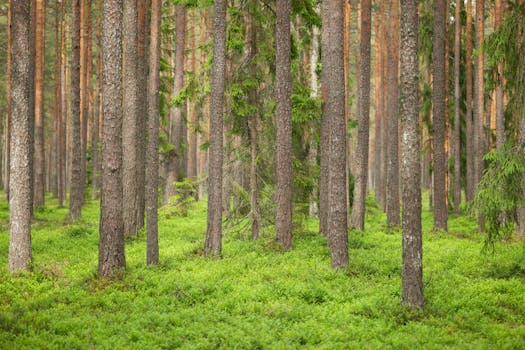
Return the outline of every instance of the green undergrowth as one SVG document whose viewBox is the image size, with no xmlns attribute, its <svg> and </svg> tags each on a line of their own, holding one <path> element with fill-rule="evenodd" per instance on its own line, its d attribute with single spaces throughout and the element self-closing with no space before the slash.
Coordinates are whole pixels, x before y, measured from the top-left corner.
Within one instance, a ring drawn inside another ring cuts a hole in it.
<svg viewBox="0 0 525 350">
<path fill-rule="evenodd" d="M 7 271 L 8 233 L 8 208 L 4 201 L 0 205 L 0 349 L 374 349 L 440 349 L 444 348 L 525 349 L 525 267 L 523 244 L 515 242 L 498 243 L 494 254 L 482 253 L 484 237 L 476 231 L 476 220 L 466 216 L 450 216 L 448 233 L 431 231 L 433 218 L 427 207 L 423 215 L 424 243 L 424 275 L 426 306 L 424 313 L 411 313 L 401 306 L 401 230 L 386 229 L 384 215 L 372 200 L 368 200 L 366 232 L 349 232 L 350 267 L 338 272 L 331 270 L 329 253 L 325 239 L 317 234 L 317 220 L 309 219 L 296 230 L 291 251 L 283 253 L 272 243 L 272 227 L 264 227 L 260 241 L 248 240 L 249 232 L 241 233 L 235 230 L 225 232 L 222 259 L 209 259 L 201 255 L 205 232 L 206 206 L 203 200 L 190 207 L 187 216 L 160 216 L 160 265 L 153 267 L 145 266 L 145 232 L 126 242 L 127 269 L 109 280 L 96 277 L 98 242 L 98 203 L 87 202 L 81 222 L 72 224 L 65 220 L 68 208 L 60 208 L 48 197 L 48 206 L 36 212 L 33 224 L 33 272 L 12 276 Z"/>
</svg>

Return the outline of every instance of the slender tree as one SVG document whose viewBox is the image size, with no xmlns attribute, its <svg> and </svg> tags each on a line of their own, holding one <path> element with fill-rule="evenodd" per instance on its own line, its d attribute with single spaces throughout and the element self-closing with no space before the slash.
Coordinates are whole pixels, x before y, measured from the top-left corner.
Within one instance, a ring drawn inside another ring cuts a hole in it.
<svg viewBox="0 0 525 350">
<path fill-rule="evenodd" d="M 211 86 L 210 111 L 209 167 L 208 184 L 208 200 L 207 223 L 206 239 L 204 250 L 205 255 L 220 256 L 222 247 L 222 162 L 223 154 L 222 150 L 223 140 L 223 114 L 226 62 L 226 20 L 227 0 L 215 0 L 214 28 L 213 33 L 214 41 Z"/>
<path fill-rule="evenodd" d="M 81 194 L 82 204 L 84 203 L 85 195 L 85 188 L 87 177 L 87 159 L 88 131 L 87 133 L 90 108 L 90 79 L 92 67 L 91 50 L 92 50 L 91 39 L 91 0 L 81 0 L 81 31 L 80 54 L 81 65 L 80 66 L 81 73 L 80 74 L 80 112 L 81 148 L 81 185 L 82 183 Z"/>
<path fill-rule="evenodd" d="M 93 124 L 91 142 L 92 185 L 92 199 L 98 199 L 100 187 L 100 142 L 99 138 L 100 130 L 100 121 L 102 106 L 101 98 L 102 88 L 102 54 L 101 50 L 102 44 L 102 32 L 101 34 L 102 26 L 101 16 L 98 16 L 97 21 L 97 27 L 96 32 L 98 50 L 96 68 L 97 66 L 97 82 L 95 94 Z M 102 0 L 97 0 L 97 8 L 101 13 L 102 5 Z"/>
<path fill-rule="evenodd" d="M 31 95 L 30 80 L 34 78 L 31 74 L 31 48 L 31 19 L 30 2 L 22 0 L 11 0 L 9 9 L 11 18 L 10 34 L 11 38 L 9 53 L 13 59 L 10 66 L 11 104 L 11 134 L 10 145 L 11 151 L 10 174 L 10 231 L 8 264 L 10 271 L 23 270 L 28 270 L 32 258 L 31 243 L 31 210 L 32 206 L 31 185 L 31 172 L 30 168 L 33 149 L 30 134 L 31 102 L 30 104 Z"/>
<path fill-rule="evenodd" d="M 461 144 L 460 133 L 461 127 L 460 110 L 461 94 L 460 77 L 461 55 L 461 1 L 456 1 L 456 6 L 454 19 L 455 29 L 454 56 L 454 133 L 453 137 L 454 155 L 454 210 L 455 214 L 460 214 L 461 192 Z"/>
<path fill-rule="evenodd" d="M 348 264 L 347 212 L 347 198 L 346 139 L 347 135 L 345 123 L 344 59 L 343 48 L 340 43 L 343 41 L 344 15 L 342 0 L 324 0 L 322 4 L 322 40 L 323 88 L 328 92 L 324 94 L 324 101 L 323 118 L 327 118 L 330 126 L 329 131 L 329 157 L 328 164 L 329 186 L 329 212 L 328 216 L 327 233 L 331 255 L 332 267 L 336 269 L 342 268 Z"/>
<path fill-rule="evenodd" d="M 382 148 L 381 144 L 382 140 L 381 135 L 381 128 L 382 100 L 381 96 L 382 76 L 381 71 L 382 73 L 381 34 L 384 24 L 382 11 L 381 11 L 373 17 L 374 23 L 374 31 L 376 34 L 374 37 L 374 98 L 375 102 L 374 119 L 374 140 L 373 145 L 374 149 L 373 178 L 375 197 L 376 202 L 380 203 L 381 195 L 381 170 Z"/>
<path fill-rule="evenodd" d="M 290 35 L 291 5 L 291 0 L 277 0 L 276 11 L 277 15 L 276 36 L 276 84 L 277 106 L 277 149 L 276 156 L 277 178 L 277 198 L 276 221 L 276 240 L 286 249 L 291 248 L 292 234 L 292 141 L 291 102 L 291 39 Z"/>
<path fill-rule="evenodd" d="M 122 143 L 123 155 L 123 195 L 124 203 L 123 207 L 124 229 L 125 236 L 135 236 L 137 232 L 137 172 L 136 168 L 138 167 L 137 158 L 138 118 L 142 116 L 139 115 L 139 80 L 137 49 L 138 49 L 137 30 L 137 0 L 124 0 L 124 18 L 125 22 L 124 43 L 124 97 L 124 106 Z"/>
<path fill-rule="evenodd" d="M 69 213 L 70 219 L 77 220 L 81 215 L 81 210 L 83 199 L 82 164 L 81 150 L 80 99 L 80 31 L 80 18 L 81 14 L 80 7 L 80 0 L 73 0 L 72 5 L 71 41 L 70 92 L 70 112 L 69 119 L 70 123 L 69 128 L 70 133 L 69 138 L 69 142 L 71 150 L 70 173 L 70 198 Z"/>
<path fill-rule="evenodd" d="M 259 108 L 258 87 L 253 85 L 248 94 L 250 104 L 255 107 L 253 110 L 253 114 L 248 120 L 250 151 L 250 192 L 252 231 L 251 235 L 252 239 L 259 239 L 260 220 L 259 199 L 259 180 L 257 172 L 257 162 L 259 150 L 258 134 L 259 124 Z M 257 29 L 255 26 L 255 19 L 253 14 L 247 11 L 246 16 L 246 51 L 247 61 L 251 62 L 249 75 L 254 79 L 257 75 L 257 66 L 255 62 L 257 51 Z"/>
<path fill-rule="evenodd" d="M 310 51 L 310 79 L 311 97 L 317 98 L 319 94 L 318 74 L 317 71 L 319 61 L 320 33 L 319 29 L 315 24 L 312 28 L 312 41 Z M 310 196 L 309 212 L 310 216 L 317 216 L 319 211 L 318 202 L 318 186 L 315 185 Z M 307 161 L 312 164 L 317 164 L 317 160 L 319 151 L 318 146 L 318 141 L 312 137 L 310 139 L 309 151 Z M 312 121 L 309 129 L 313 131 L 316 126 L 314 121 Z"/>
<path fill-rule="evenodd" d="M 138 42 L 137 55 L 139 71 L 139 86 L 147 86 L 148 82 L 148 62 L 149 58 L 148 53 L 148 12 L 150 0 L 138 1 L 137 9 L 138 13 L 137 30 L 138 28 Z M 136 168 L 137 174 L 137 229 L 144 228 L 146 172 L 145 167 L 139 166 Z M 138 130 L 146 130 L 148 123 L 146 116 L 148 113 L 148 94 L 147 89 L 139 89 L 139 116 L 137 124 Z M 146 164 L 146 157 L 147 141 L 145 132 L 139 132 L 137 139 L 137 164 Z"/>
<path fill-rule="evenodd" d="M 36 7 L 35 11 L 36 15 L 35 34 L 35 114 L 34 156 L 34 194 L 33 203 L 35 208 L 44 206 L 45 182 L 45 175 L 44 128 L 44 71 L 45 25 L 45 13 L 44 0 L 36 0 Z"/>
<path fill-rule="evenodd" d="M 4 189 L 6 194 L 6 198 L 9 203 L 10 197 L 10 162 L 11 154 L 10 150 L 11 130 L 11 83 L 12 80 L 11 75 L 11 68 L 12 56 L 11 58 L 12 44 L 11 35 L 12 31 L 10 30 L 11 26 L 11 22 L 12 5 L 10 1 L 8 1 L 7 28 L 7 58 L 6 67 L 7 71 L 6 78 L 6 115 L 5 130 L 6 158 L 5 176 L 4 185 Z"/>
<path fill-rule="evenodd" d="M 101 195 L 100 218 L 99 262 L 98 269 L 99 275 L 108 276 L 118 269 L 125 268 L 124 235 L 124 226 L 122 212 L 123 199 L 122 178 L 122 62 L 122 0 L 104 0 L 103 13 L 102 48 L 103 74 L 102 98 L 103 108 L 102 168 L 102 177 L 103 189 Z"/>
<path fill-rule="evenodd" d="M 484 163 L 483 159 L 484 149 L 484 80 L 484 57 L 482 49 L 482 46 L 484 38 L 484 0 L 476 0 L 476 46 L 479 51 L 476 57 L 476 77 L 474 89 L 475 102 L 474 115 L 474 137 L 475 161 L 475 171 L 476 187 L 479 183 L 483 173 Z M 484 220 L 483 215 L 478 215 L 478 227 L 480 231 L 484 231 Z"/>
<path fill-rule="evenodd" d="M 198 112 L 197 107 L 195 102 L 191 101 L 188 105 L 188 117 L 189 121 L 188 134 L 187 136 L 188 140 L 187 174 L 188 178 L 195 178 L 198 172 L 197 167 L 198 148 L 197 145 L 197 135 L 199 127 Z M 196 42 L 195 38 L 196 34 L 195 32 L 196 22 L 195 20 L 196 14 L 195 10 L 191 11 L 189 34 L 191 57 L 191 72 L 196 73 Z M 195 198 L 199 198 L 197 194 Z"/>
<path fill-rule="evenodd" d="M 401 0 L 401 53 L 401 93 L 400 104 L 401 108 L 402 152 L 402 160 L 403 164 L 401 168 L 402 186 L 402 237 L 402 303 L 414 309 L 424 308 L 423 290 L 421 207 L 420 166 L 419 156 L 420 152 L 419 119 L 419 88 L 418 84 L 419 76 L 418 49 L 418 0 Z"/>
<path fill-rule="evenodd" d="M 146 185 L 146 205 L 147 227 L 147 264 L 157 264 L 159 259 L 158 236 L 158 203 L 159 143 L 158 137 L 159 133 L 159 80 L 160 58 L 160 35 L 161 13 L 161 0 L 152 0 L 151 21 L 149 64 L 150 75 L 148 81 L 148 133 L 146 165 L 147 178 Z"/>
<path fill-rule="evenodd" d="M 169 198 L 176 194 L 174 182 L 179 181 L 184 175 L 183 171 L 184 151 L 182 145 L 184 141 L 184 123 L 186 106 L 185 102 L 180 106 L 174 107 L 171 112 L 171 120 L 170 141 L 174 147 L 170 153 L 168 159 L 168 173 L 166 179 L 164 194 L 164 199 L 166 203 Z M 184 86 L 185 52 L 186 20 L 186 5 L 175 5 L 175 46 L 174 69 L 174 75 L 173 96 L 175 97 L 179 95 Z"/>
<path fill-rule="evenodd" d="M 370 100 L 370 88 L 371 34 L 371 0 L 365 0 L 361 2 L 361 19 L 360 42 L 360 58 L 359 62 L 360 66 L 358 105 L 359 116 L 358 125 L 358 139 L 356 156 L 356 171 L 352 213 L 352 225 L 355 229 L 364 230 L 365 209 L 366 191 L 368 179 L 369 128 Z"/>
<path fill-rule="evenodd" d="M 434 230 L 442 230 L 447 231 L 447 223 L 448 213 L 447 206 L 446 173 L 447 163 L 445 153 L 445 111 L 446 107 L 445 102 L 445 86 L 446 82 L 445 73 L 445 42 L 446 38 L 445 19 L 445 12 L 446 0 L 434 0 L 433 49 L 432 57 L 433 77 L 433 99 L 432 103 L 433 109 L 432 113 L 433 119 L 432 125 L 433 127 L 433 171 L 434 219 Z"/>
<path fill-rule="evenodd" d="M 473 52 L 472 5 L 472 0 L 467 0 L 466 5 L 466 56 L 465 60 L 466 68 L 466 135 L 466 154 L 467 158 L 466 169 L 466 200 L 470 201 L 474 199 L 475 186 L 474 145 L 473 100 L 473 75 L 472 56 Z"/>
<path fill-rule="evenodd" d="M 63 155 L 61 151 L 61 141 L 63 137 L 62 121 L 61 86 L 61 70 L 62 62 L 61 57 L 62 35 L 61 31 L 62 11 L 63 2 L 59 0 L 55 0 L 55 38 L 54 77 L 54 113 L 56 122 L 55 126 L 56 138 L 56 143 L 55 147 L 56 157 L 54 162 L 57 185 L 58 199 L 59 205 L 63 205 L 65 202 L 65 191 L 63 187 L 63 178 L 62 159 Z"/>
<path fill-rule="evenodd" d="M 328 82 L 329 77 L 326 69 L 323 69 L 321 73 L 321 97 L 323 101 L 320 136 L 320 167 L 319 190 L 319 226 L 320 234 L 324 236 L 328 236 L 328 229 L 330 205 L 330 183 L 329 168 L 330 146 L 330 118 L 327 117 L 327 102 L 329 97 Z M 321 30 L 321 43 L 326 42 L 327 38 L 327 30 Z M 320 57 L 326 59 L 325 54 Z M 321 61 L 323 67 L 325 61 Z M 321 5 L 324 6 L 324 0 Z"/>
<path fill-rule="evenodd" d="M 387 44 L 387 82 L 388 144 L 386 210 L 388 226 L 399 226 L 400 222 L 399 193 L 399 181 L 398 150 L 399 146 L 398 123 L 398 100 L 399 50 L 399 0 L 391 0 L 390 2 L 388 39 Z"/>
<path fill-rule="evenodd" d="M 504 104 L 504 93 L 503 89 L 504 85 L 503 68 L 502 62 L 498 62 L 497 69 L 497 80 L 495 105 L 496 111 L 496 144 L 498 148 L 502 147 L 505 142 L 505 127 Z M 495 0 L 494 7 L 495 26 L 495 30 L 499 29 L 501 25 L 502 17 L 502 0 Z"/>
<path fill-rule="evenodd" d="M 67 92 L 67 71 L 68 73 L 66 54 L 66 34 L 67 30 L 65 10 L 65 4 L 63 0 L 61 3 L 61 45 L 60 52 L 61 50 L 60 84 L 61 92 L 60 90 L 61 108 L 61 135 L 59 139 L 59 151 L 61 154 L 60 160 L 61 160 L 60 168 L 61 174 L 61 190 L 59 194 L 59 201 L 60 205 L 66 205 L 66 195 L 68 180 L 68 154 L 67 150 L 68 128 L 67 129 L 68 121 Z"/>
</svg>

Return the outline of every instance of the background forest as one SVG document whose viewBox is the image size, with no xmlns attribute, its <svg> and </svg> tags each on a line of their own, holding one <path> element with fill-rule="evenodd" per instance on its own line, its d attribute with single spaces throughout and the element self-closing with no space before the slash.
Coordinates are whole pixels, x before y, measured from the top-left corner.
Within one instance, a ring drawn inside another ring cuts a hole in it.
<svg viewBox="0 0 525 350">
<path fill-rule="evenodd" d="M 215 0 L 8 0 L 0 6 L 0 141 L 0 314 L 0 348 L 225 348 L 256 349 L 277 348 L 525 348 L 525 40 L 525 6 L 522 0 L 421 0 Z"/>
</svg>

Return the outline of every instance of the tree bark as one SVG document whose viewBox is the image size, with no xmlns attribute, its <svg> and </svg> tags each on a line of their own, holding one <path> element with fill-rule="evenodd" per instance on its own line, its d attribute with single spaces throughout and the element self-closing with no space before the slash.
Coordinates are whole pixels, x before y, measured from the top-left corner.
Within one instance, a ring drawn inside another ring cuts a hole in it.
<svg viewBox="0 0 525 350">
<path fill-rule="evenodd" d="M 255 107 L 253 114 L 248 121 L 250 149 L 250 185 L 251 207 L 251 239 L 259 239 L 260 220 L 259 201 L 259 190 L 257 168 L 257 162 L 259 149 L 258 142 L 259 110 L 258 87 L 257 85 L 250 88 L 249 95 L 249 101 L 251 105 Z M 250 62 L 250 75 L 252 79 L 257 79 L 257 67 L 255 59 L 257 54 L 257 31 L 253 14 L 246 12 L 246 36 L 247 62 Z"/>
<path fill-rule="evenodd" d="M 61 80 L 60 86 L 61 90 L 60 92 L 61 106 L 61 127 L 60 125 L 61 134 L 59 138 L 59 152 L 61 153 L 60 162 L 61 182 L 59 194 L 59 205 L 66 205 L 66 196 L 68 180 L 67 181 L 68 167 L 67 137 L 68 133 L 67 121 L 68 117 L 67 94 L 67 70 L 66 47 L 66 35 L 67 29 L 65 11 L 65 5 L 62 0 L 61 7 L 61 68 L 60 72 Z"/>
<path fill-rule="evenodd" d="M 276 158 L 277 192 L 276 225 L 276 241 L 283 245 L 284 249 L 290 249 L 292 241 L 292 189 L 293 185 L 292 170 L 292 123 L 291 119 L 292 115 L 291 94 L 292 89 L 291 72 L 291 39 L 290 35 L 291 7 L 291 0 L 277 0 L 276 7 L 277 18 L 276 33 L 276 88 L 277 110 L 277 145 Z"/>
<path fill-rule="evenodd" d="M 420 309 L 424 308 L 423 286 L 421 216 L 421 202 L 420 169 L 419 102 L 418 25 L 418 1 L 412 0 L 401 0 L 401 61 L 401 94 L 400 103 L 401 107 L 402 145 L 402 165 L 401 170 L 403 192 L 402 225 L 402 303 L 413 309 Z"/>
<path fill-rule="evenodd" d="M 44 200 L 45 196 L 45 170 L 44 117 L 44 95 L 43 91 L 44 87 L 44 70 L 45 26 L 45 15 L 44 0 L 36 0 L 35 48 L 35 114 L 34 156 L 34 193 L 33 204 L 35 208 L 41 207 L 45 204 Z"/>
<path fill-rule="evenodd" d="M 466 153 L 467 157 L 466 170 L 466 200 L 471 202 L 474 198 L 475 188 L 475 183 L 474 143 L 473 107 L 473 74 L 472 57 L 473 51 L 472 4 L 472 0 L 467 0 L 466 7 L 467 16 L 466 27 L 466 107 Z"/>
<path fill-rule="evenodd" d="M 138 43 L 137 54 L 139 73 L 139 86 L 147 86 L 148 82 L 148 62 L 149 58 L 148 51 L 148 10 L 150 6 L 150 0 L 138 1 L 137 9 L 138 13 L 137 27 L 138 29 Z M 137 164 L 140 165 L 136 167 L 137 175 L 137 228 L 140 229 L 144 227 L 145 209 L 145 195 L 146 169 L 139 164 L 146 164 L 146 157 L 147 141 L 145 132 L 139 132 L 137 139 Z M 148 123 L 147 117 L 148 113 L 148 93 L 147 89 L 139 89 L 139 115 L 137 124 L 138 130 L 146 130 Z"/>
<path fill-rule="evenodd" d="M 220 256 L 222 247 L 222 172 L 223 154 L 222 150 L 223 144 L 223 113 L 226 65 L 226 20 L 227 0 L 215 0 L 214 28 L 213 33 L 214 42 L 211 85 L 210 112 L 209 169 L 209 187 L 206 240 L 204 250 L 204 255 Z"/>
<path fill-rule="evenodd" d="M 199 123 L 196 103 L 191 101 L 188 105 L 189 125 L 187 138 L 188 138 L 188 161 L 187 177 L 195 180 L 198 171 L 197 160 L 198 155 L 197 140 L 197 135 L 199 128 Z M 191 58 L 191 70 L 193 74 L 196 74 L 196 49 L 197 51 L 195 36 L 195 28 L 196 24 L 195 20 L 196 14 L 194 9 L 191 12 L 189 34 L 190 38 Z M 197 199 L 198 195 L 196 195 Z"/>
<path fill-rule="evenodd" d="M 388 88 L 387 90 L 388 80 L 388 30 L 387 26 L 388 20 L 388 5 L 389 1 L 383 1 L 381 10 L 383 14 L 383 25 L 381 35 L 381 42 L 380 46 L 381 52 L 381 93 L 380 97 L 381 115 L 381 123 L 380 127 L 381 141 L 381 148 L 380 170 L 381 174 L 380 189 L 380 195 L 379 200 L 382 210 L 386 213 L 387 200 L 388 152 L 388 120 L 389 116 L 388 105 Z"/>
<path fill-rule="evenodd" d="M 10 186 L 11 191 L 9 200 L 10 210 L 10 231 L 8 265 L 10 271 L 23 270 L 28 270 L 32 259 L 31 242 L 31 210 L 32 206 L 31 185 L 31 161 L 33 149 L 30 136 L 31 128 L 32 106 L 31 101 L 31 80 L 33 79 L 31 65 L 31 19 L 30 2 L 21 0 L 11 0 L 9 9 L 11 18 L 10 34 L 11 38 L 10 56 L 17 59 L 12 60 L 10 65 L 11 105 L 11 136 L 10 145 L 11 151 L 10 174 L 11 179 Z"/>
<path fill-rule="evenodd" d="M 125 268 L 124 235 L 124 227 L 122 211 L 123 200 L 122 177 L 122 72 L 122 0 L 105 0 L 103 7 L 102 53 L 103 67 L 103 128 L 102 151 L 102 177 L 103 189 L 101 195 L 100 222 L 99 257 L 98 274 L 104 276 L 109 276 L 116 270 Z"/>
<path fill-rule="evenodd" d="M 124 203 L 123 207 L 124 233 L 126 237 L 135 236 L 137 233 L 137 200 L 138 189 L 137 184 L 137 155 L 138 149 L 137 141 L 139 132 L 138 128 L 139 110 L 139 91 L 141 88 L 139 85 L 138 58 L 137 51 L 138 47 L 137 32 L 137 0 L 125 0 L 124 5 L 125 32 L 124 35 L 124 97 L 124 106 L 122 143 L 123 155 L 123 197 Z"/>
<path fill-rule="evenodd" d="M 358 139 L 356 157 L 356 172 L 353 201 L 352 216 L 352 226 L 356 229 L 361 231 L 364 230 L 365 216 L 365 205 L 367 189 L 368 175 L 369 134 L 370 94 L 371 29 L 371 0 L 365 0 L 361 2 L 361 20 L 360 43 L 360 65 L 358 105 L 359 116 L 358 125 Z"/>
<path fill-rule="evenodd" d="M 88 131 L 87 133 L 90 107 L 90 81 L 92 61 L 91 56 L 91 0 L 81 0 L 81 77 L 81 85 L 80 89 L 81 93 L 81 149 L 81 172 L 82 194 L 82 206 L 85 199 L 85 193 L 84 193 L 87 180 L 87 157 Z"/>
<path fill-rule="evenodd" d="M 440 230 L 447 231 L 448 212 L 447 207 L 446 174 L 447 162 L 445 154 L 445 127 L 446 121 L 445 86 L 446 82 L 445 71 L 445 36 L 446 32 L 445 21 L 445 12 L 446 0 L 434 0 L 433 49 L 432 57 L 433 75 L 433 99 L 432 103 L 433 123 L 433 170 L 434 218 L 434 230 Z"/>
<path fill-rule="evenodd" d="M 11 115 L 12 111 L 11 104 L 11 90 L 12 92 L 11 83 L 12 79 L 11 74 L 12 57 L 11 56 L 12 46 L 11 33 L 12 35 L 11 26 L 12 22 L 11 18 L 12 10 L 12 5 L 10 1 L 8 1 L 7 28 L 7 55 L 6 70 L 7 68 L 6 77 L 6 112 L 5 133 L 6 155 L 5 157 L 6 161 L 4 186 L 7 201 L 10 202 L 10 167 L 11 149 L 10 145 L 11 137 Z"/>
<path fill-rule="evenodd" d="M 454 212 L 458 215 L 460 214 L 461 192 L 461 145 L 460 132 L 461 128 L 460 109 L 461 95 L 460 76 L 461 54 L 461 0 L 456 3 L 456 9 L 454 18 L 455 28 L 454 59 L 454 133 L 453 137 L 454 153 Z"/>
<path fill-rule="evenodd" d="M 80 92 L 80 34 L 81 30 L 80 25 L 80 0 L 73 0 L 72 7 L 71 41 L 70 94 L 71 101 L 69 118 L 70 122 L 70 136 L 69 138 L 71 150 L 70 173 L 70 195 L 69 216 L 71 220 L 75 221 L 80 218 L 83 198 L 82 165 L 81 147 Z"/>
<path fill-rule="evenodd" d="M 100 130 L 100 122 L 102 107 L 102 56 L 101 49 L 102 45 L 101 34 L 102 26 L 101 17 L 100 15 L 97 20 L 97 45 L 98 49 L 97 60 L 97 85 L 95 94 L 93 126 L 91 141 L 91 151 L 92 173 L 92 191 L 91 195 L 93 200 L 99 198 L 100 184 L 100 142 L 99 138 Z M 97 0 L 97 9 L 102 13 L 102 0 Z"/>
<path fill-rule="evenodd" d="M 477 56 L 476 69 L 476 83 L 474 87 L 475 91 L 474 91 L 476 107 L 474 110 L 474 141 L 475 157 L 476 189 L 482 177 L 484 165 L 483 157 L 484 151 L 484 93 L 484 56 L 482 48 L 484 37 L 484 0 L 476 0 L 476 44 L 479 51 Z M 484 219 L 483 215 L 478 215 L 478 228 L 480 232 L 484 232 Z"/>
<path fill-rule="evenodd" d="M 374 99 L 375 103 L 374 118 L 374 167 L 373 165 L 374 173 L 374 185 L 375 199 L 377 203 L 380 203 L 381 182 L 382 180 L 381 175 L 382 143 L 381 132 L 382 99 L 381 97 L 382 93 L 380 88 L 382 84 L 382 70 L 381 33 L 383 29 L 383 16 L 381 12 L 380 14 L 375 16 L 375 22 L 374 26 L 376 35 L 374 37 Z"/>
<path fill-rule="evenodd" d="M 399 0 L 390 0 L 389 23 L 389 29 L 387 43 L 387 49 L 388 53 L 387 60 L 387 100 L 388 122 L 388 149 L 387 182 L 387 195 L 386 204 L 387 226 L 400 226 L 399 182 L 398 149 L 399 145 L 398 124 L 398 101 L 399 47 Z"/>
<path fill-rule="evenodd" d="M 158 195 L 159 161 L 159 92 L 160 50 L 161 0 L 152 0 L 149 63 L 148 96 L 148 134 L 146 163 L 146 205 L 147 227 L 147 264 L 158 264 L 159 258 L 158 235 Z"/>
<path fill-rule="evenodd" d="M 55 162 L 51 164 L 55 169 L 57 188 L 57 197 L 60 205 L 64 205 L 61 201 L 62 181 L 61 163 L 62 155 L 60 151 L 61 140 L 63 131 L 61 128 L 62 124 L 61 88 L 61 44 L 61 10 L 62 2 L 59 0 L 55 0 L 55 38 L 54 75 L 54 108 L 56 143 L 54 146 L 55 150 Z"/>
<path fill-rule="evenodd" d="M 323 80 L 323 89 L 327 91 L 323 113 L 323 118 L 328 118 L 330 127 L 330 140 L 328 173 L 330 178 L 329 194 L 328 235 L 329 245 L 331 252 L 332 268 L 337 269 L 345 267 L 348 263 L 347 212 L 347 195 L 346 142 L 347 132 L 345 124 L 344 58 L 343 49 L 340 44 L 343 40 L 344 19 L 343 0 L 324 0 L 322 4 L 322 15 L 323 29 L 322 52 L 323 74 L 326 79 Z"/>
<path fill-rule="evenodd" d="M 504 85 L 503 66 L 502 62 L 498 62 L 497 69 L 497 76 L 496 97 L 495 101 L 496 107 L 496 146 L 499 148 L 503 146 L 505 142 L 505 127 L 504 104 L 504 94 L 503 89 Z M 502 0 L 495 0 L 495 7 L 494 12 L 495 20 L 495 30 L 498 30 L 500 28 L 502 19 Z"/>
</svg>

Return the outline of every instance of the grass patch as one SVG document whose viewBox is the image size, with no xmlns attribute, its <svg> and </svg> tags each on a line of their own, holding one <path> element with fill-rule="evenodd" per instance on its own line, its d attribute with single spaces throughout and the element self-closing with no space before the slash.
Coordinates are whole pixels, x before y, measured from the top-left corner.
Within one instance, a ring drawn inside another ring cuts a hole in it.
<svg viewBox="0 0 525 350">
<path fill-rule="evenodd" d="M 261 240 L 246 239 L 250 233 L 225 234 L 222 259 L 210 259 L 202 256 L 206 217 L 206 202 L 201 201 L 189 206 L 187 216 L 163 216 L 159 221 L 160 265 L 151 267 L 145 265 L 145 233 L 126 242 L 127 269 L 106 280 L 96 277 L 98 246 L 98 203 L 87 202 L 81 222 L 69 226 L 65 220 L 68 208 L 59 208 L 51 198 L 47 198 L 47 207 L 34 213 L 39 221 L 33 224 L 33 271 L 16 276 L 7 273 L 8 232 L 2 220 L 9 215 L 5 202 L 0 202 L 0 250 L 5 253 L 0 255 L 0 349 L 86 348 L 143 349 L 296 349 L 401 348 L 405 349 L 480 348 L 517 349 L 525 347 L 525 268 L 523 244 L 514 242 L 498 243 L 494 254 L 482 254 L 483 236 L 476 232 L 476 220 L 465 216 L 453 216 L 449 221 L 450 233 L 432 232 L 432 215 L 426 206 L 423 214 L 424 242 L 424 273 L 426 308 L 422 313 L 411 313 L 400 304 L 401 284 L 401 230 L 386 230 L 384 214 L 372 201 L 368 200 L 366 232 L 349 231 L 350 267 L 341 271 L 331 271 L 326 239 L 317 234 L 318 220 L 306 219 L 293 237 L 293 250 L 284 253 L 273 242 L 273 227 L 263 227 Z"/>
</svg>

